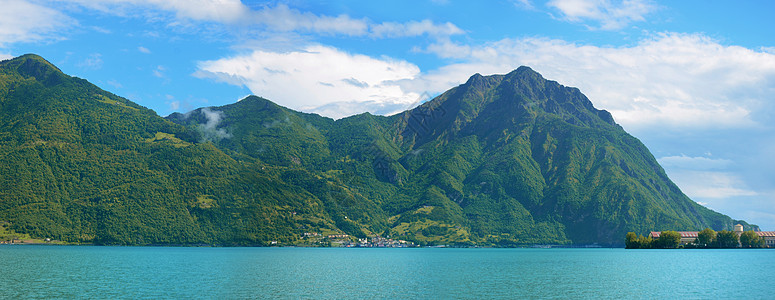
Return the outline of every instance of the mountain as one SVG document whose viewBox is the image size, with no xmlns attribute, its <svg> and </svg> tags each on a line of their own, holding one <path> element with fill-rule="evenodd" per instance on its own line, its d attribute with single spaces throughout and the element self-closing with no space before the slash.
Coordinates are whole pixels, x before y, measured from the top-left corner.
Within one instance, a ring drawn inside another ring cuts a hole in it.
<svg viewBox="0 0 775 300">
<path fill-rule="evenodd" d="M 162 118 L 150 110 L 100 89 L 84 80 L 66 75 L 38 55 L 26 55 L 0 63 L 0 221 L 12 230 L 37 237 L 103 244 L 187 244 L 242 245 L 305 244 L 304 234 L 345 234 L 355 237 L 381 235 L 427 244 L 516 246 L 538 244 L 620 244 L 627 231 L 731 229 L 734 220 L 694 203 L 672 183 L 645 146 L 618 126 L 608 112 L 598 109 L 577 89 L 562 86 L 523 66 L 506 75 L 473 76 L 466 82 L 413 109 L 391 116 L 377 116 L 366 113 L 337 120 L 291 110 L 254 95 L 233 104 L 199 109 Z"/>
<path fill-rule="evenodd" d="M 431 243 L 482 243 L 508 246 L 541 243 L 570 244 L 617 243 L 627 231 L 643 232 L 667 228 L 731 228 L 734 220 L 694 203 L 671 181 L 645 146 L 615 123 L 610 113 L 596 109 L 580 91 L 545 79 L 529 68 L 521 67 L 509 74 L 488 76 L 474 75 L 465 83 L 414 109 L 389 117 L 364 114 L 337 120 L 296 112 L 255 96 L 230 105 L 195 110 L 187 115 L 175 114 L 167 118 L 193 129 L 206 123 L 206 115 L 217 111 L 223 117 L 216 129 L 233 134 L 232 138 L 218 140 L 214 143 L 235 157 L 247 156 L 251 159 L 277 165 L 296 166 L 305 170 L 332 174 L 378 213 L 385 213 L 388 220 L 386 232 L 407 239 Z M 369 221 L 357 219 L 362 225 Z"/>
<path fill-rule="evenodd" d="M 0 220 L 11 224 L 12 230 L 40 237 L 66 241 L 105 244 L 183 244 L 264 245 L 273 240 L 289 243 L 297 239 L 299 223 L 312 222 L 322 227 L 337 230 L 318 199 L 298 187 L 278 181 L 273 167 L 262 164 L 244 164 L 208 143 L 198 141 L 199 133 L 163 119 L 150 110 L 100 89 L 84 80 L 66 75 L 39 56 L 26 55 L 0 63 Z"/>
<path fill-rule="evenodd" d="M 464 84 L 413 110 L 401 114 L 394 136 L 406 153 L 399 161 L 412 173 L 426 180 L 417 190 L 430 189 L 439 191 L 438 196 L 448 207 L 461 208 L 460 216 L 469 221 L 471 233 L 483 237 L 501 235 L 492 239 L 508 243 L 540 243 L 549 239 L 554 243 L 614 243 L 627 231 L 643 232 L 653 228 L 679 228 L 730 227 L 732 220 L 695 203 L 683 194 L 669 179 L 645 146 L 618 126 L 608 112 L 595 109 L 592 104 L 578 89 L 565 87 L 553 81 L 548 81 L 527 67 L 522 67 L 504 76 L 473 76 Z"/>
</svg>

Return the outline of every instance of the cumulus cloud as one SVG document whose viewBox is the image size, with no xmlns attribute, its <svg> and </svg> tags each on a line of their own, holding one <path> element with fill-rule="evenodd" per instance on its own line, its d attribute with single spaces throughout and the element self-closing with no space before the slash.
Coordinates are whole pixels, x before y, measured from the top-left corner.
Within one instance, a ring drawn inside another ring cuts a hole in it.
<svg viewBox="0 0 775 300">
<path fill-rule="evenodd" d="M 654 126 L 677 128 L 752 128 L 768 124 L 772 96 L 775 92 L 775 54 L 736 46 L 726 46 L 701 34 L 662 33 L 650 36 L 631 46 L 615 47 L 598 47 L 545 38 L 506 39 L 481 45 L 466 45 L 443 40 L 429 46 L 425 51 L 461 62 L 422 72 L 413 64 L 388 58 L 376 58 L 347 53 L 328 46 L 311 46 L 295 51 L 274 51 L 256 50 L 249 54 L 198 63 L 197 75 L 247 87 L 255 93 L 297 109 L 308 110 L 337 102 L 353 113 L 379 110 L 365 107 L 367 103 L 389 107 L 389 103 L 410 103 L 424 92 L 440 93 L 463 82 L 474 73 L 489 74 L 506 73 L 522 65 L 530 66 L 548 78 L 581 89 L 598 107 L 611 111 L 617 122 L 629 129 L 649 128 Z M 362 103 L 364 108 L 359 112 L 354 103 Z"/>
<path fill-rule="evenodd" d="M 58 34 L 61 30 L 77 23 L 75 20 L 57 10 L 24 0 L 7 0 L 2 3 L 0 11 L 0 48 L 10 43 L 23 42 L 48 41 L 61 39 Z"/>
<path fill-rule="evenodd" d="M 657 6 L 648 0 L 551 0 L 546 4 L 551 8 L 556 9 L 560 14 L 560 18 L 572 22 L 582 23 L 591 21 L 599 24 L 599 26 L 587 26 L 591 29 L 614 30 L 623 28 L 634 22 L 640 22 L 645 21 L 645 16 L 657 9 Z"/>
<path fill-rule="evenodd" d="M 256 50 L 249 54 L 198 63 L 197 77 L 214 79 L 236 85 L 245 86 L 254 93 L 294 109 L 316 112 L 319 107 L 328 116 L 337 118 L 369 110 L 376 113 L 392 113 L 391 109 L 399 107 L 403 109 L 420 97 L 420 93 L 408 92 L 402 89 L 397 81 L 414 79 L 420 72 L 418 67 L 408 62 L 385 57 L 375 58 L 363 55 L 351 54 L 332 47 L 317 45 L 313 45 L 297 51 L 279 52 Z M 339 111 L 332 110 L 334 106 L 351 109 Z"/>
<path fill-rule="evenodd" d="M 664 33 L 651 36 L 632 46 L 616 47 L 601 47 L 577 44 L 559 40 L 540 38 L 506 39 L 482 45 L 462 45 L 449 42 L 437 43 L 425 49 L 442 57 L 454 58 L 464 62 L 448 65 L 421 75 L 422 84 L 436 90 L 462 82 L 473 73 L 505 73 L 521 65 L 530 66 L 546 77 L 570 86 L 579 87 L 598 107 L 611 111 L 617 121 L 630 128 L 657 125 L 667 125 L 678 128 L 748 128 L 761 125 L 763 107 L 770 107 L 767 101 L 775 91 L 775 54 L 734 46 L 726 46 L 701 34 Z"/>
<path fill-rule="evenodd" d="M 394 38 L 427 35 L 435 37 L 443 37 L 465 33 L 452 23 L 436 23 L 430 20 L 412 21 L 403 23 L 393 22 L 376 23 L 366 18 L 354 18 L 344 13 L 336 16 L 320 15 L 292 8 L 285 4 L 267 5 L 254 9 L 245 5 L 239 0 L 62 0 L 68 2 L 75 3 L 83 7 L 115 15 L 127 17 L 133 15 L 138 11 L 142 10 L 141 16 L 147 16 L 149 8 L 163 11 L 174 14 L 176 19 L 172 24 L 190 21 L 202 21 L 244 26 L 261 25 L 270 30 L 280 32 L 296 32 L 322 34 L 354 36 L 369 36 L 375 38 Z"/>
</svg>

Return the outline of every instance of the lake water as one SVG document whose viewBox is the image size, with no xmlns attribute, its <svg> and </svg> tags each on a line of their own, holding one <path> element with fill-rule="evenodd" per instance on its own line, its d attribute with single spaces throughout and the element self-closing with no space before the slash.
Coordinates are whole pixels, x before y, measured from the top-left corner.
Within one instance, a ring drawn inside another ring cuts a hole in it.
<svg viewBox="0 0 775 300">
<path fill-rule="evenodd" d="M 81 246 L 0 246 L 0 298 L 221 298 L 225 299 L 264 298 L 357 298 L 478 298 L 578 298 L 705 299 L 714 298 L 775 299 L 775 250 L 635 250 L 613 249 L 436 249 L 254 248 L 105 247 Z"/>
</svg>

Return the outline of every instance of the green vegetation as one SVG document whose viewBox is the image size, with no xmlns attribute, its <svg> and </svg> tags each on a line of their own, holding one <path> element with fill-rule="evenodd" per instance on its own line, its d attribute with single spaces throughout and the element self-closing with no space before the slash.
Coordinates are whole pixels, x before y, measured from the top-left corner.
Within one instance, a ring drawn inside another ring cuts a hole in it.
<svg viewBox="0 0 775 300">
<path fill-rule="evenodd" d="M 766 247 L 765 241 L 755 231 L 751 230 L 742 232 L 738 239 L 737 232 L 724 230 L 717 232 L 709 228 L 699 231 L 697 237 L 693 242 L 684 245 L 680 245 L 680 233 L 673 231 L 665 231 L 661 232 L 659 238 L 655 240 L 641 236 L 637 236 L 634 232 L 628 232 L 625 237 L 625 245 L 626 249 L 649 249 L 653 248 L 672 249 L 682 247 L 695 249 L 700 248 L 710 249 L 721 248 L 762 248 Z"/>
<path fill-rule="evenodd" d="M 706 248 L 715 246 L 715 244 L 717 240 L 717 232 L 709 228 L 705 228 L 705 229 L 698 233 L 698 236 L 695 242 L 696 247 Z"/>
<path fill-rule="evenodd" d="M 658 239 L 653 242 L 653 248 L 670 249 L 678 248 L 680 244 L 681 237 L 679 233 L 675 231 L 662 231 Z"/>
<path fill-rule="evenodd" d="M 739 240 L 737 235 L 734 231 L 721 230 L 717 234 L 716 246 L 720 248 L 737 248 Z"/>
<path fill-rule="evenodd" d="M 762 238 L 753 231 L 744 231 L 739 238 L 740 243 L 742 248 L 761 248 L 765 247 L 765 242 L 763 238 Z"/>
<path fill-rule="evenodd" d="M 0 221 L 9 221 L 11 230 L 35 237 L 74 242 L 135 245 L 168 244 L 265 245 L 273 241 L 283 244 L 293 243 L 305 228 L 338 230 L 322 207 L 321 200 L 299 188 L 279 180 L 284 171 L 261 164 L 242 164 L 207 142 L 200 143 L 196 132 L 158 117 L 155 113 L 124 99 L 103 91 L 83 80 L 64 75 L 40 57 L 29 55 L 0 63 L 0 119 Z"/>
<path fill-rule="evenodd" d="M 10 224 L 7 222 L 0 222 L 0 243 L 4 243 L 19 240 L 31 240 L 32 238 L 27 234 L 21 234 L 16 232 L 10 228 Z"/>
<path fill-rule="evenodd" d="M 656 244 L 653 239 L 649 236 L 650 237 L 645 237 L 642 235 L 637 235 L 633 232 L 628 232 L 625 237 L 625 249 L 650 249 L 655 248 Z"/>
<path fill-rule="evenodd" d="M 363 114 L 337 120 L 291 110 L 254 95 L 230 105 L 199 109 L 162 118 L 148 109 L 100 89 L 86 81 L 66 75 L 39 56 L 27 55 L 0 63 L 0 221 L 6 221 L 14 232 L 72 242 L 135 245 L 163 244 L 254 245 L 320 244 L 301 239 L 307 234 L 347 235 L 353 238 L 380 235 L 424 245 L 445 244 L 513 247 L 537 244 L 588 244 L 621 245 L 620 237 L 628 231 L 643 232 L 653 228 L 730 229 L 734 220 L 695 204 L 672 183 L 644 145 L 617 126 L 608 112 L 596 109 L 580 91 L 546 80 L 525 66 L 506 75 L 472 76 L 467 82 L 414 109 L 390 117 Z M 637 237 L 639 247 L 652 244 L 647 238 Z"/>
<path fill-rule="evenodd" d="M 687 248 L 737 248 L 739 244 L 739 239 L 736 232 L 724 230 L 717 232 L 709 228 L 707 228 L 698 233 L 697 239 L 694 242 L 687 245 Z M 752 231 L 749 232 L 758 238 L 758 236 Z"/>
<path fill-rule="evenodd" d="M 625 249 L 675 249 L 681 247 L 680 242 L 681 238 L 680 233 L 673 231 L 661 231 L 658 239 L 655 240 L 650 237 L 638 236 L 633 232 L 628 232 L 625 237 Z"/>
</svg>

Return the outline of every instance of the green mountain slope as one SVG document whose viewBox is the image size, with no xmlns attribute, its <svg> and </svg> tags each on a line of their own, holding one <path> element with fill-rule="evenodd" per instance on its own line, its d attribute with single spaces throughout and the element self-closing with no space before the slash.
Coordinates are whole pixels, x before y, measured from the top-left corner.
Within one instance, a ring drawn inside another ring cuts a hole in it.
<svg viewBox="0 0 775 300">
<path fill-rule="evenodd" d="M 0 220 L 11 222 L 13 230 L 36 236 L 75 242 L 91 242 L 109 244 L 212 244 L 263 245 L 270 241 L 291 242 L 301 234 L 300 223 L 337 231 L 321 200 L 297 186 L 284 183 L 277 168 L 260 164 L 242 164 L 207 142 L 199 143 L 199 133 L 160 118 L 152 111 L 102 90 L 81 79 L 67 76 L 38 56 L 26 55 L 16 59 L 0 62 L 0 201 Z"/>
<path fill-rule="evenodd" d="M 402 164 L 415 176 L 416 190 L 438 189 L 440 198 L 449 206 L 459 208 L 471 231 L 476 237 L 517 244 L 540 242 L 565 243 L 614 243 L 627 231 L 641 232 L 666 228 L 729 228 L 733 220 L 698 205 L 683 194 L 669 179 L 645 146 L 617 126 L 608 112 L 595 109 L 587 98 L 576 89 L 562 86 L 555 82 L 546 80 L 528 68 L 522 67 L 504 76 L 474 76 L 466 83 L 413 110 L 401 114 L 395 133 L 396 139 L 409 154 L 401 158 Z M 420 201 L 432 201 L 420 196 Z"/>
<path fill-rule="evenodd" d="M 645 146 L 618 126 L 608 112 L 596 109 L 580 91 L 547 80 L 525 66 L 505 75 L 472 76 L 467 82 L 414 109 L 388 117 L 363 114 L 337 120 L 294 111 L 253 95 L 231 105 L 205 108 L 161 118 L 152 111 L 103 90 L 79 78 L 68 76 L 39 56 L 27 55 L 0 63 L 0 221 L 15 231 L 36 237 L 106 244 L 186 244 L 257 245 L 306 243 L 303 233 L 346 234 L 355 237 L 382 235 L 428 244 L 516 246 L 538 244 L 619 244 L 627 231 L 730 229 L 734 220 L 695 204 L 672 183 Z"/>
<path fill-rule="evenodd" d="M 369 208 L 368 216 L 380 216 L 380 225 L 370 229 L 406 239 L 427 243 L 466 243 L 496 245 L 618 243 L 627 231 L 643 232 L 668 228 L 731 228 L 733 219 L 711 211 L 691 201 L 669 179 L 645 146 L 618 126 L 608 112 L 596 109 L 580 91 L 545 79 L 528 67 L 522 67 L 506 75 L 473 76 L 465 83 L 414 109 L 389 117 L 362 114 L 335 121 L 282 108 L 264 99 L 251 96 L 235 104 L 206 109 L 222 113 L 222 121 L 216 129 L 233 134 L 231 138 L 219 140 L 215 144 L 238 158 L 245 155 L 263 162 L 284 165 L 295 164 L 308 172 L 334 174 L 328 179 L 341 183 Z M 199 109 L 186 116 L 177 114 L 167 118 L 191 128 L 201 127 L 206 121 L 205 109 Z"/>
</svg>

